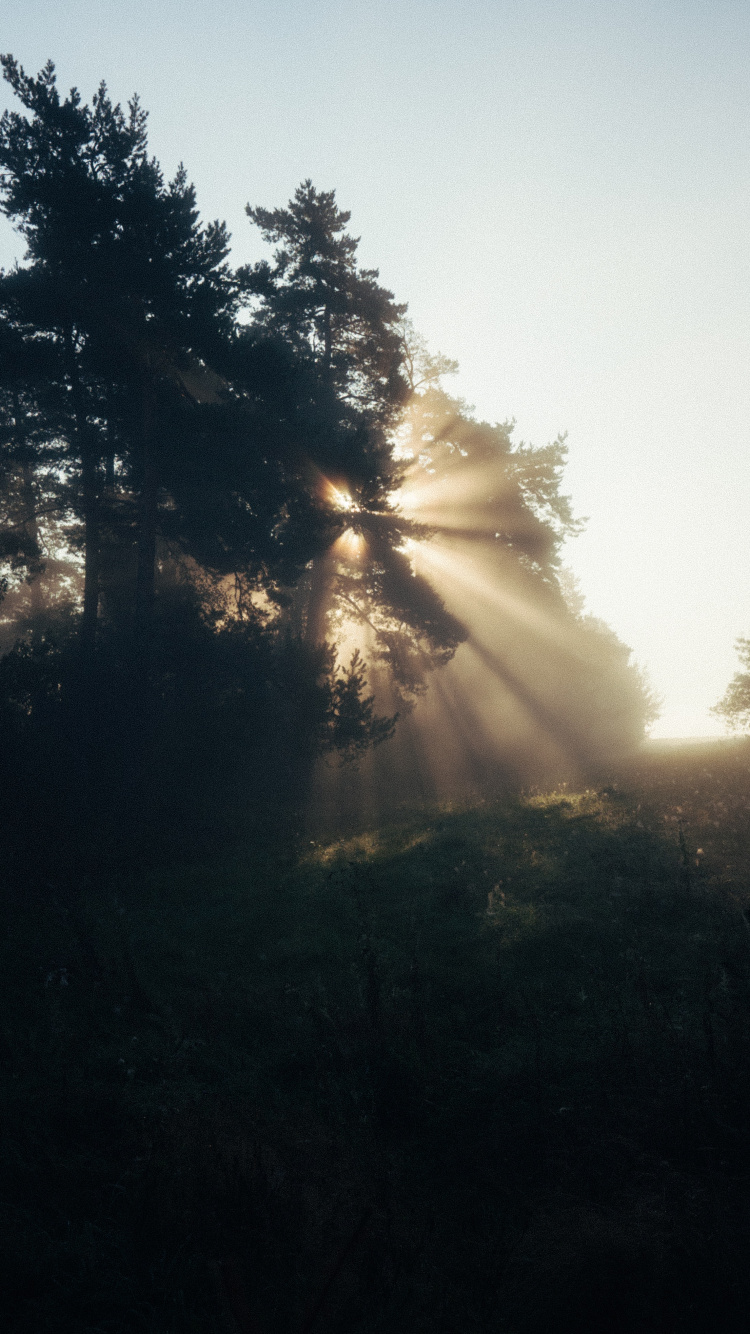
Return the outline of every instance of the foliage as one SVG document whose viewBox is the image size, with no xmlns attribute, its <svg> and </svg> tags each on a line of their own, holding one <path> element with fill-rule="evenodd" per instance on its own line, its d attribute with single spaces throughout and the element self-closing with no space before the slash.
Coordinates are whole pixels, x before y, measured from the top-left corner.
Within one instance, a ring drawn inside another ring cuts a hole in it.
<svg viewBox="0 0 750 1334">
<path fill-rule="evenodd" d="M 560 543 L 581 530 L 582 522 L 574 518 L 569 497 L 559 494 L 566 452 L 564 436 L 544 447 L 534 447 L 512 441 L 513 423 L 492 424 L 477 421 L 467 403 L 449 395 L 432 378 L 412 399 L 400 444 L 402 452 L 413 461 L 407 484 L 417 486 L 428 478 L 453 484 L 457 498 L 447 529 L 437 520 L 431 526 L 452 536 L 498 543 L 521 562 L 548 576 L 556 564 Z"/>
<path fill-rule="evenodd" d="M 248 210 L 268 238 L 282 242 L 274 263 L 233 274 L 226 263 L 228 237 L 222 224 L 201 225 L 184 169 L 168 185 L 147 150 L 145 115 L 135 99 L 126 113 L 109 101 L 104 84 L 87 107 L 76 90 L 61 100 L 51 62 L 35 80 L 6 56 L 4 73 L 29 115 L 6 113 L 0 133 L 3 205 L 26 239 L 28 267 L 4 278 L 2 293 L 8 337 L 15 337 L 27 363 L 40 345 L 50 350 L 51 362 L 28 386 L 29 407 L 19 404 L 17 373 L 6 415 L 13 438 L 25 434 L 35 470 L 28 495 L 40 490 L 42 457 L 32 447 L 32 427 L 41 422 L 55 441 L 68 510 L 79 520 L 85 553 L 83 634 L 92 650 L 99 611 L 123 617 L 129 599 L 144 657 L 161 541 L 173 544 L 215 575 L 229 574 L 281 602 L 309 565 L 342 532 L 339 520 L 319 494 L 322 475 L 356 486 L 362 514 L 391 512 L 388 494 L 397 477 L 387 433 L 408 391 L 401 371 L 401 307 L 355 259 L 357 242 L 344 231 L 349 215 L 337 209 L 333 192 L 320 194 L 307 181 L 286 210 Z M 61 408 L 54 420 L 39 395 L 55 381 Z M 393 515 L 379 540 L 398 546 L 404 534 Z M 240 299 L 255 304 L 250 326 L 237 321 Z M 19 541 L 29 526 L 15 524 Z M 434 614 L 427 640 L 437 632 Z"/>
<path fill-rule="evenodd" d="M 640 735 L 647 735 L 662 713 L 664 700 L 652 684 L 647 670 L 632 659 L 632 652 L 604 621 L 586 611 L 586 600 L 580 589 L 579 582 L 569 569 L 563 566 L 556 570 L 556 581 L 570 613 L 591 644 L 611 660 L 620 677 L 619 686 L 611 692 L 621 703 L 630 704 L 631 715 L 636 719 Z"/>
<path fill-rule="evenodd" d="M 710 711 L 725 722 L 731 732 L 747 732 L 750 728 L 750 640 L 739 637 L 736 643 L 736 649 L 741 665 L 747 670 L 736 673 L 721 700 Z"/>
<path fill-rule="evenodd" d="M 479 422 L 467 403 L 446 393 L 438 381 L 441 373 L 418 346 L 412 365 L 422 387 L 412 398 L 399 438 L 399 450 L 407 468 L 401 499 L 406 513 L 424 520 L 433 536 L 434 562 L 446 570 L 447 587 L 454 581 L 451 611 L 460 608 L 472 654 L 481 657 L 485 694 L 495 678 L 495 694 L 504 693 L 511 713 L 519 703 L 538 734 L 527 750 L 533 752 L 545 735 L 553 738 L 573 766 L 586 773 L 608 756 L 625 753 L 643 739 L 644 731 L 658 716 L 659 702 L 626 647 L 604 623 L 584 614 L 582 603 L 571 597 L 570 576 L 561 565 L 562 544 L 581 530 L 584 522 L 575 518 L 570 499 L 560 491 L 566 454 L 564 437 L 539 449 L 513 441 L 513 423 Z M 494 745 L 494 765 L 512 762 L 511 746 Z M 417 568 L 430 569 L 430 546 L 416 551 Z M 533 771 L 533 755 L 526 755 L 526 782 Z M 461 689 L 459 672 L 449 672 L 455 689 Z M 474 754 L 485 765 L 480 737 Z"/>
<path fill-rule="evenodd" d="M 198 819 L 199 787 L 182 780 L 203 762 L 229 775 L 254 764 L 259 782 L 237 779 L 237 797 L 257 789 L 266 770 L 301 801 L 317 756 L 359 756 L 384 739 L 470 635 L 460 608 L 451 610 L 414 558 L 414 544 L 445 533 L 429 514 L 409 515 L 401 504 L 406 473 L 437 477 L 460 497 L 474 477 L 472 504 L 455 503 L 446 530 L 483 548 L 490 580 L 564 611 L 557 580 L 560 543 L 578 527 L 562 491 L 563 439 L 538 450 L 511 442 L 511 424 L 484 424 L 440 386 L 456 363 L 429 352 L 376 270 L 363 268 L 335 195 L 304 181 L 285 208 L 247 207 L 248 217 L 275 250 L 272 259 L 234 271 L 225 224 L 202 222 L 184 167 L 168 182 L 148 148 L 146 115 L 135 97 L 124 111 L 101 85 L 88 105 L 75 88 L 62 97 L 51 61 L 33 78 L 8 54 L 2 69 L 21 106 L 0 119 L 0 205 L 26 242 L 25 264 L 0 277 L 0 573 L 0 651 L 8 653 L 0 712 L 15 741 L 24 803 L 40 813 L 31 795 L 42 745 L 60 748 L 85 797 L 97 848 L 107 843 L 110 814 L 153 808 L 151 827 L 210 826 L 219 800 L 205 796 L 210 814 Z M 633 693 L 597 643 L 608 669 L 593 682 L 579 672 L 578 696 L 613 695 L 630 717 Z M 610 705 L 597 698 L 590 725 L 608 745 Z M 22 728 L 12 692 L 25 679 L 29 705 Z M 269 680 L 287 683 L 284 705 L 268 702 Z"/>
<path fill-rule="evenodd" d="M 46 618 L 31 640 L 21 640 L 0 659 L 0 780 L 6 793 L 6 855 L 22 877 L 44 867 L 52 874 L 62 861 L 70 870 L 194 856 L 238 837 L 255 810 L 294 809 L 304 800 L 310 767 L 318 755 L 335 755 L 342 763 L 390 737 L 396 720 L 376 714 L 359 661 L 337 667 L 333 650 L 297 639 L 269 615 L 250 609 L 240 618 L 230 613 L 230 595 L 220 586 L 197 588 L 194 573 L 175 561 L 162 571 L 154 616 L 149 695 L 145 702 L 133 681 L 131 644 L 127 631 L 113 624 L 102 628 L 94 670 L 81 691 L 77 613 L 70 607 Z"/>
<path fill-rule="evenodd" d="M 237 323 L 242 284 L 227 266 L 228 237 L 222 224 L 202 225 L 184 169 L 168 184 L 148 152 L 145 115 L 135 98 L 125 113 L 111 102 L 103 84 L 88 107 L 75 89 L 61 99 L 51 62 L 33 79 L 7 56 L 3 71 L 27 114 L 7 112 L 0 123 L 0 189 L 4 208 L 27 242 L 26 266 L 0 279 L 2 449 L 5 581 L 5 648 L 22 637 L 6 666 L 6 724 L 14 731 L 13 681 L 27 677 L 30 702 L 21 752 L 35 730 L 51 744 L 58 726 L 71 771 L 79 775 L 98 815 L 118 810 L 123 784 L 134 788 L 124 809 L 147 808 L 155 787 L 147 768 L 164 749 L 168 713 L 174 753 L 160 772 L 163 785 L 174 783 L 177 826 L 189 817 L 178 765 L 185 729 L 214 755 L 226 743 L 226 775 L 233 774 L 240 736 L 246 744 L 244 767 L 253 759 L 268 771 L 268 753 L 277 747 L 274 772 L 286 771 L 288 791 L 302 787 L 310 757 L 333 748 L 346 755 L 389 736 L 393 723 L 374 716 L 361 667 L 338 673 L 326 645 L 301 646 L 289 627 L 261 623 L 253 598 L 278 599 L 280 583 L 297 581 L 331 525 L 309 486 L 310 458 L 301 459 L 300 443 L 330 436 L 331 405 L 310 403 L 310 373 L 270 327 L 250 329 Z M 191 664 L 220 681 L 232 654 L 243 679 L 241 688 L 215 692 L 198 721 Z M 264 694 L 273 675 L 288 688 L 283 722 Z M 243 603 L 216 610 L 214 594 L 230 575 Z M 188 618 L 174 620 L 171 572 L 178 565 Z M 67 613 L 81 597 L 78 657 Z M 38 710 L 39 691 L 57 701 L 57 711 Z M 244 718 L 228 731 L 230 713 L 243 707 Z M 100 776 L 108 801 L 92 800 Z M 261 674 L 253 689 L 247 687 L 253 669 Z"/>
<path fill-rule="evenodd" d="M 328 428 L 316 449 L 307 447 L 316 471 L 323 476 L 323 493 L 330 507 L 325 549 L 313 555 L 309 576 L 300 578 L 291 598 L 292 613 L 308 637 L 321 638 L 332 628 L 337 639 L 352 621 L 367 644 L 367 659 L 388 673 L 402 710 L 424 686 L 426 671 L 449 660 L 465 635 L 459 621 L 447 613 L 439 596 L 424 578 L 415 575 L 404 545 L 424 530 L 398 514 L 393 495 L 404 471 L 393 448 L 392 434 L 412 390 L 414 359 L 409 351 L 403 307 L 377 281 L 378 271 L 359 268 L 356 256 L 358 241 L 345 230 L 350 215 L 337 207 L 334 192 L 318 192 L 309 180 L 300 186 L 285 210 L 246 209 L 266 240 L 278 244 L 273 265 L 263 261 L 240 274 L 254 305 L 256 326 L 286 339 L 302 366 L 310 370 L 316 411 L 322 414 Z M 433 362 L 433 374 L 450 369 L 450 363 Z"/>
<path fill-rule="evenodd" d="M 401 369 L 402 355 L 400 321 L 407 307 L 394 303 L 393 294 L 377 284 L 378 271 L 359 268 L 356 260 L 357 240 L 344 230 L 351 216 L 337 207 L 334 192 L 318 192 L 309 179 L 299 187 L 286 209 L 247 208 L 248 217 L 259 227 L 265 240 L 279 245 L 272 266 L 266 261 L 239 272 L 249 294 L 257 299 L 263 327 L 281 335 L 306 360 L 310 361 L 337 403 L 348 436 L 362 436 L 359 455 L 350 446 L 343 469 L 346 479 L 366 488 L 363 498 L 371 503 L 378 490 L 392 478 L 390 454 L 383 432 L 393 421 L 409 390 Z"/>
</svg>

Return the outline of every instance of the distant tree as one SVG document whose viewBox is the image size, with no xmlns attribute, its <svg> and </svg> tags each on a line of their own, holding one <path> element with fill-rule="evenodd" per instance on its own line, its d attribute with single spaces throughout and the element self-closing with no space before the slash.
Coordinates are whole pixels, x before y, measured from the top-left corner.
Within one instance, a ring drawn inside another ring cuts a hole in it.
<svg viewBox="0 0 750 1334">
<path fill-rule="evenodd" d="M 736 642 L 736 650 L 740 663 L 745 670 L 736 673 L 722 698 L 710 711 L 715 716 L 721 719 L 731 732 L 750 732 L 750 639 L 739 637 Z"/>
<path fill-rule="evenodd" d="M 415 328 L 411 320 L 405 314 L 401 321 L 401 342 L 402 370 L 409 384 L 410 397 L 424 391 L 430 386 L 439 387 L 443 376 L 457 374 L 459 367 L 459 362 L 440 353 L 431 353 L 425 339 Z"/>
<path fill-rule="evenodd" d="M 632 652 L 603 620 L 586 611 L 586 600 L 578 580 L 569 568 L 562 566 L 557 572 L 557 581 L 568 609 L 594 649 L 594 660 L 603 653 L 609 656 L 611 666 L 614 670 L 614 679 L 605 677 L 605 696 L 608 692 L 615 709 L 621 708 L 624 702 L 638 730 L 648 733 L 663 712 L 664 699 L 652 685 L 648 672 L 632 659 Z"/>
</svg>

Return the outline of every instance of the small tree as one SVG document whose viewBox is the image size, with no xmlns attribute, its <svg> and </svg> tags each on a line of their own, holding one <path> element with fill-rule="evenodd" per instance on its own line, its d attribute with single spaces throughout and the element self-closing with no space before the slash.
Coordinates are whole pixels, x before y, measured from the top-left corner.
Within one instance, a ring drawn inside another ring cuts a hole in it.
<svg viewBox="0 0 750 1334">
<path fill-rule="evenodd" d="M 722 698 L 710 711 L 715 716 L 721 719 L 731 732 L 750 732 L 750 639 L 741 637 L 737 639 L 735 647 L 741 664 L 746 670 L 736 673 Z"/>
</svg>

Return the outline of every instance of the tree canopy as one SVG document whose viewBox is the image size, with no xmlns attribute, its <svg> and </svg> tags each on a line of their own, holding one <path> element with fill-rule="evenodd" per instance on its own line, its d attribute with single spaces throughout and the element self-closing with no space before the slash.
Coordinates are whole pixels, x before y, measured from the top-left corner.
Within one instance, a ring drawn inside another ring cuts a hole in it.
<svg viewBox="0 0 750 1334">
<path fill-rule="evenodd" d="M 271 259 L 234 269 L 225 224 L 203 222 L 184 167 L 168 182 L 148 149 L 147 116 L 135 96 L 124 111 L 101 84 L 88 105 L 75 88 L 62 97 L 51 61 L 32 77 L 8 54 L 2 70 L 21 106 L 0 119 L 0 206 L 26 242 L 24 262 L 0 277 L 0 594 L 0 712 L 7 739 L 4 764 L 22 805 L 39 789 L 41 756 L 56 738 L 94 825 L 125 806 L 141 810 L 202 803 L 202 773 L 227 788 L 302 792 L 316 757 L 331 750 L 351 759 L 392 736 L 397 721 L 470 636 L 459 609 L 450 609 L 417 552 L 431 537 L 480 545 L 490 580 L 522 582 L 529 596 L 564 606 L 557 578 L 560 543 L 577 527 L 561 487 L 564 441 L 537 449 L 513 445 L 510 426 L 478 422 L 441 384 L 456 364 L 428 351 L 376 270 L 360 266 L 348 211 L 306 179 L 285 207 L 247 206 L 247 216 L 273 250 Z M 420 482 L 442 484 L 451 504 L 409 506 L 409 495 Z"/>
</svg>

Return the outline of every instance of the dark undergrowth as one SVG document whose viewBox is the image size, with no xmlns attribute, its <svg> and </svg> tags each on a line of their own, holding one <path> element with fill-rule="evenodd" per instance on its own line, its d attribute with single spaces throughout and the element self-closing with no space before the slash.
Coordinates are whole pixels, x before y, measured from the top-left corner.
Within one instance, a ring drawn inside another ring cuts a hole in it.
<svg viewBox="0 0 750 1334">
<path fill-rule="evenodd" d="M 428 1334 L 557 1334 L 746 1331 L 750 1304 L 750 935 L 746 921 L 750 754 L 740 746 L 655 754 L 589 792 L 534 795 L 463 810 L 431 811 L 343 843 L 248 848 L 212 865 L 9 893 L 3 951 L 2 1264 L 0 1296 L 9 1330 L 169 1334 Z"/>
</svg>

